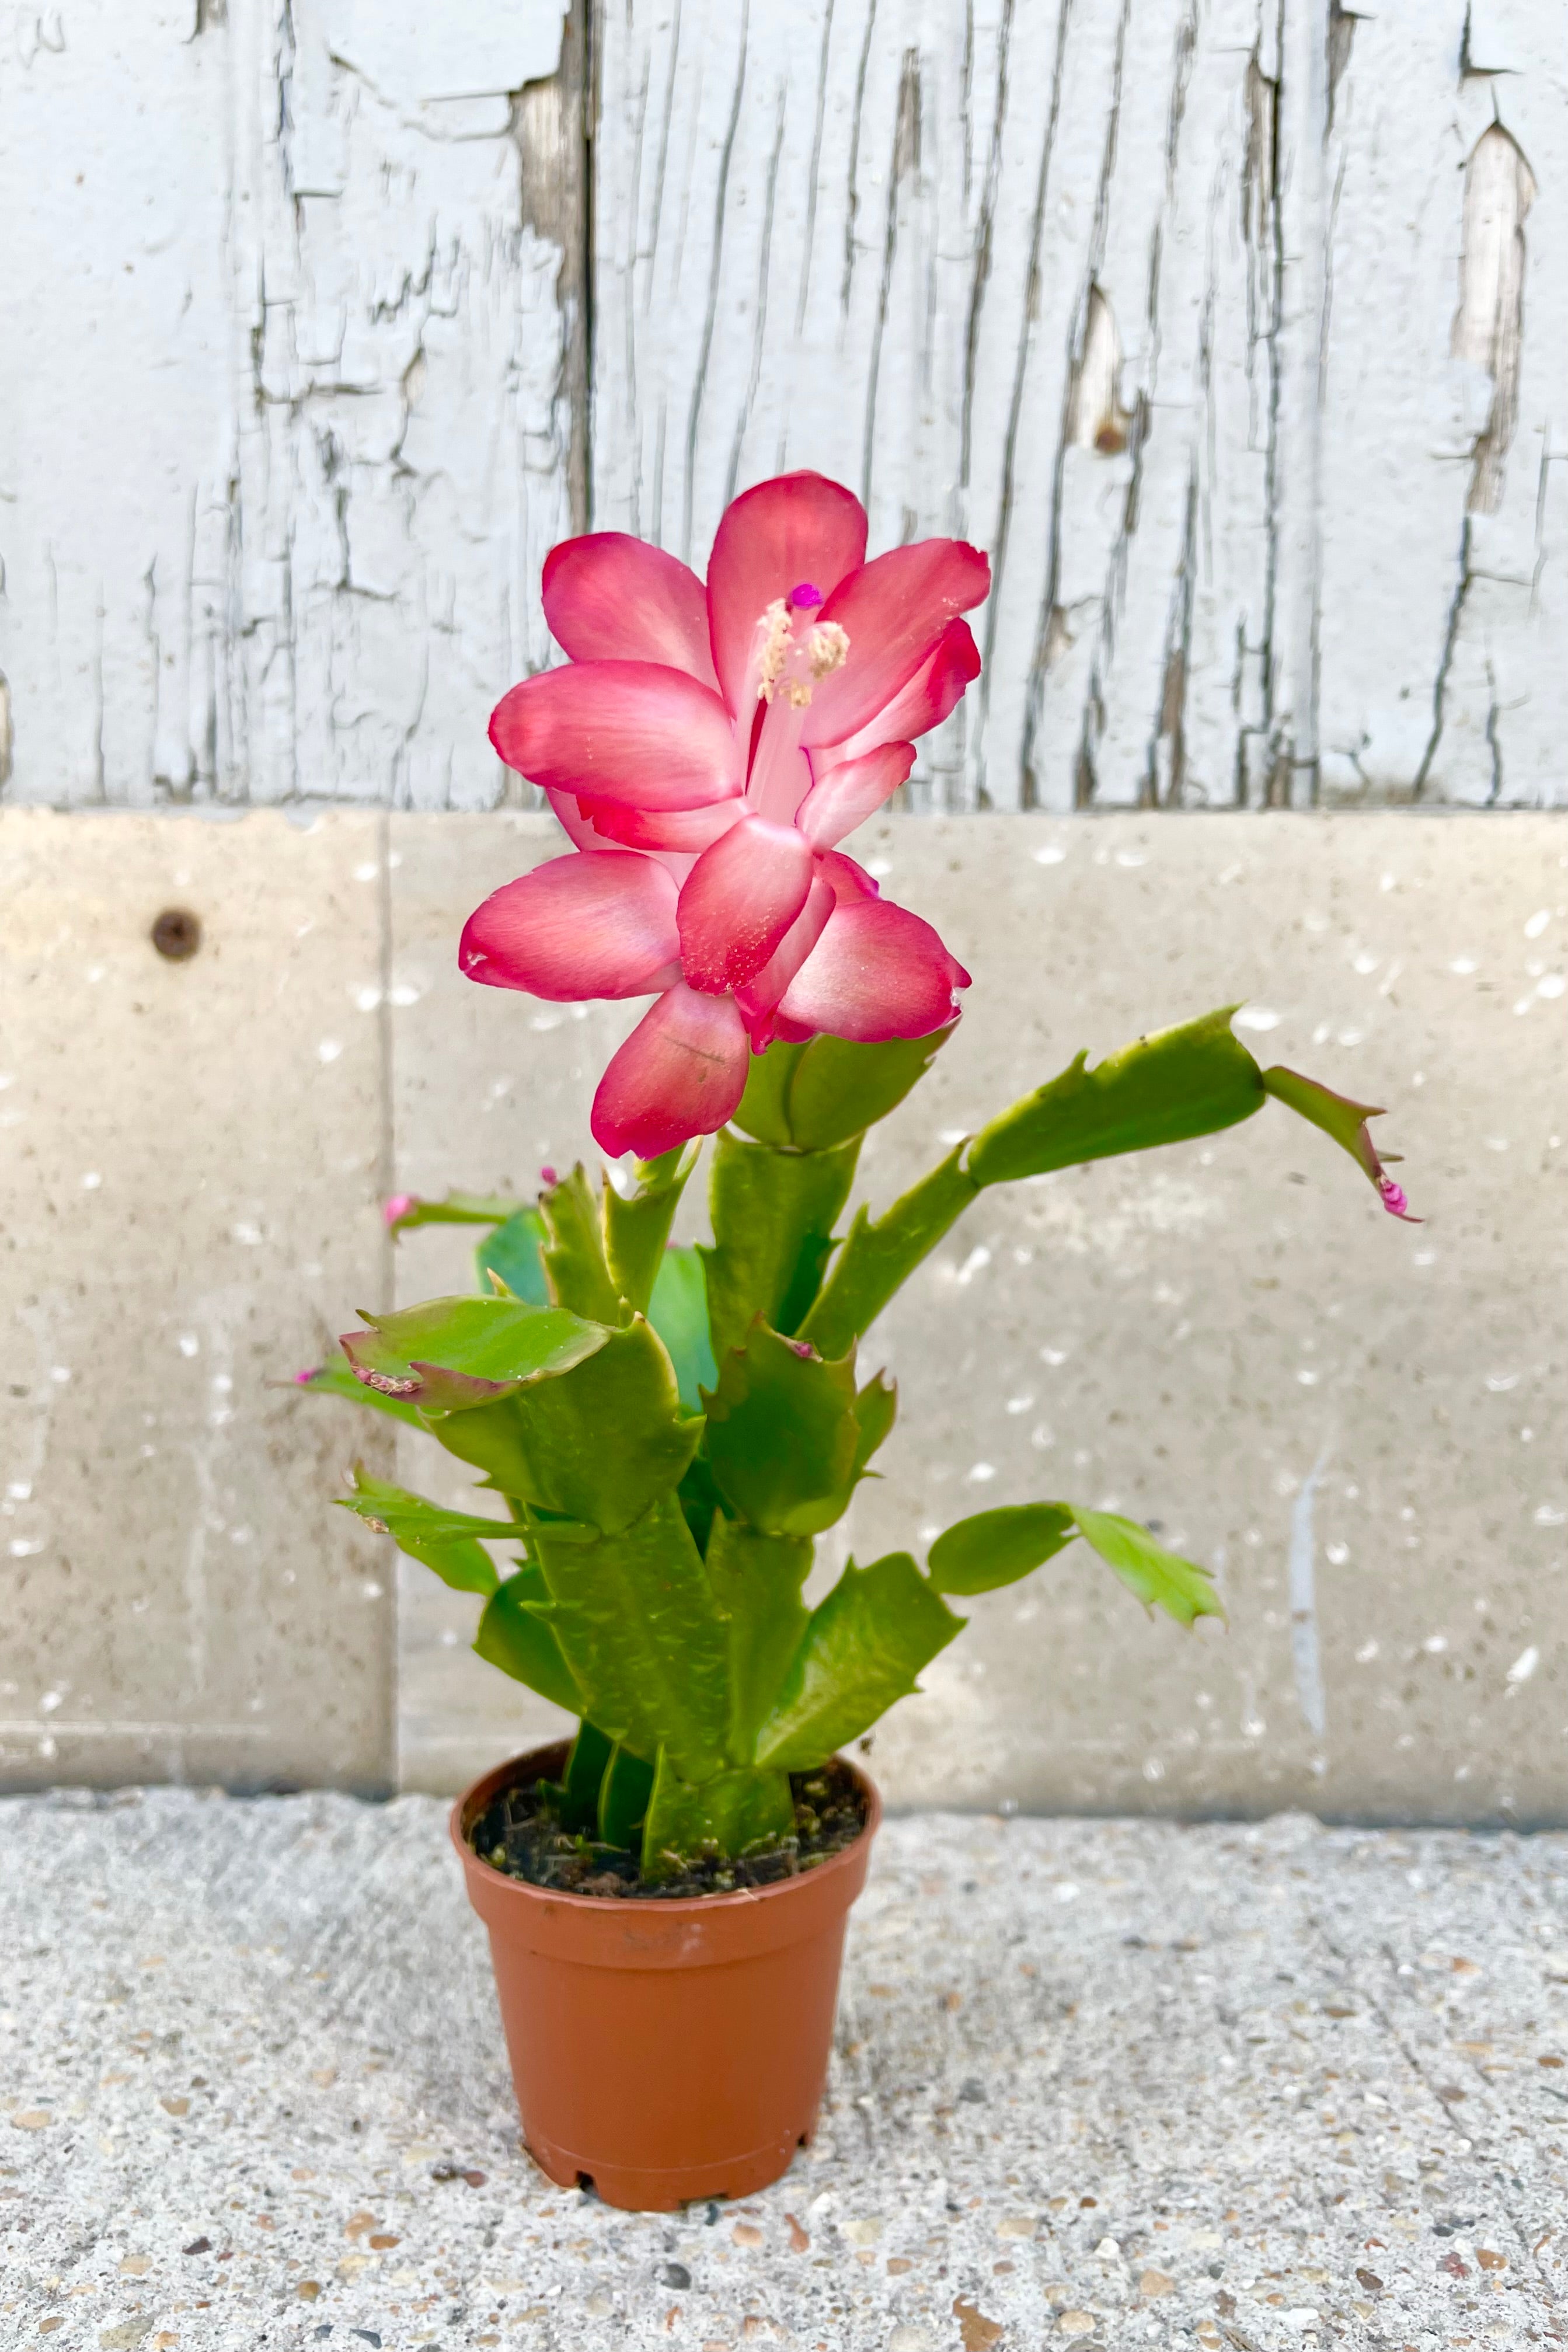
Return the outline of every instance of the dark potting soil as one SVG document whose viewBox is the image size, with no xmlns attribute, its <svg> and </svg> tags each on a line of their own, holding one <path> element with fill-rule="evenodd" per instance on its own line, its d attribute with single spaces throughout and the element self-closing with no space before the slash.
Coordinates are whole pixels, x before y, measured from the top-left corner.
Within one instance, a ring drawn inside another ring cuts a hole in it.
<svg viewBox="0 0 1568 2352">
<path fill-rule="evenodd" d="M 469 1834 L 474 1852 L 502 1874 L 541 1887 L 588 1896 L 667 1899 L 724 1894 L 771 1885 L 817 1866 L 853 1843 L 865 1828 L 866 1806 L 850 1771 L 836 1759 L 817 1771 L 790 1776 L 796 1824 L 792 1837 L 733 1859 L 700 1858 L 658 1882 L 644 1881 L 637 1853 L 567 1831 L 561 1819 L 558 1792 L 550 1781 L 531 1781 L 500 1792 L 476 1821 Z"/>
</svg>

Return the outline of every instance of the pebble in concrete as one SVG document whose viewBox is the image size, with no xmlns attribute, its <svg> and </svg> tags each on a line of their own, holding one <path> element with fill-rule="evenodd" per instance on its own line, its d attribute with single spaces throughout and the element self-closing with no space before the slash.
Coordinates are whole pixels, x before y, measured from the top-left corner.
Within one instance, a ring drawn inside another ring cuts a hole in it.
<svg viewBox="0 0 1568 2352">
<path fill-rule="evenodd" d="M 0 1803 L 0 2346 L 114 2352 L 520 2347 L 520 2351 L 1042 2352 L 1061 2346 L 1237 2352 L 1561 2343 L 1558 2284 L 1568 2273 L 1568 1838 L 1322 1829 L 1298 1815 L 1251 1827 L 924 1815 L 890 1822 L 853 1929 L 830 2093 L 817 2142 L 770 2192 L 670 2217 L 624 2215 L 544 2182 L 520 2149 L 481 1932 L 466 1909 L 439 1804 L 310 1796 L 247 1801 L 165 1790 Z"/>
</svg>

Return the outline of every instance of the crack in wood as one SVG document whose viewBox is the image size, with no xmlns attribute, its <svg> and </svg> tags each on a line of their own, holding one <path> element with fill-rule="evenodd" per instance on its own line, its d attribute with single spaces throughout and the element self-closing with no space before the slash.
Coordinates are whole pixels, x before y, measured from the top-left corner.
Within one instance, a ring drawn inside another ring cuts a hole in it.
<svg viewBox="0 0 1568 2352">
<path fill-rule="evenodd" d="M 497 688 L 554 657 L 537 604 L 539 562 L 566 530 L 624 527 L 700 558 L 728 496 L 771 471 L 809 464 L 862 487 L 876 545 L 953 530 L 994 556 L 981 685 L 921 750 L 910 806 L 1300 805 L 1313 799 L 1566 801 L 1558 520 L 1567 485 L 1552 423 L 1568 342 L 1538 206 L 1559 173 L 1552 45 L 1531 8 L 1434 0 L 1414 28 L 1335 0 L 800 0 L 786 13 L 717 0 L 572 0 L 557 75 L 484 98 L 393 100 L 335 0 L 192 0 L 183 38 L 114 65 L 117 137 L 78 179 L 61 121 L 89 120 L 111 71 L 107 51 L 29 36 L 0 166 L 14 221 L 9 297 L 58 339 L 67 362 L 40 385 L 0 346 L 0 398 L 23 468 L 6 490 L 1 652 L 16 728 L 6 798 L 132 803 L 316 798 L 437 807 L 522 797 L 483 741 Z M 92 223 L 94 342 L 77 341 L 52 257 Z M 132 418 L 145 460 L 128 472 L 96 420 Z M 440 37 L 477 38 L 461 6 Z M 54 435 L 85 457 L 47 463 Z"/>
</svg>

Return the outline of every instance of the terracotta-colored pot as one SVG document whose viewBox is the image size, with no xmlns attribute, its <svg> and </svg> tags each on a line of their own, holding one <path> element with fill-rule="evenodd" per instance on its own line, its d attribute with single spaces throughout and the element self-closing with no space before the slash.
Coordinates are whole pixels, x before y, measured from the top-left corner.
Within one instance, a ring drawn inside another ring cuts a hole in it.
<svg viewBox="0 0 1568 2352">
<path fill-rule="evenodd" d="M 864 1832 L 853 1845 L 802 1875 L 730 1895 L 673 1899 L 590 1897 L 536 1887 L 497 1872 L 472 1850 L 468 1830 L 502 1789 L 563 1769 L 566 1746 L 556 1743 L 500 1766 L 471 1787 L 453 1808 L 449 1824 L 473 1906 L 487 1927 L 526 2147 L 548 2177 L 565 2187 L 588 2178 L 606 2203 L 633 2210 L 673 2210 L 687 2199 L 752 2194 L 781 2175 L 813 2130 L 826 2073 L 847 1910 L 863 1887 L 881 1807 L 873 1783 L 850 1766 L 868 1809 Z"/>
</svg>

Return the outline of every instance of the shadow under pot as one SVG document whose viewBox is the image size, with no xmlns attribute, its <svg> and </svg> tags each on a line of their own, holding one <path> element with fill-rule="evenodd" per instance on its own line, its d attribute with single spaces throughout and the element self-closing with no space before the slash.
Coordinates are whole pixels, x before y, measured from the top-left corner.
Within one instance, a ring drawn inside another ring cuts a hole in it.
<svg viewBox="0 0 1568 2352">
<path fill-rule="evenodd" d="M 605 2203 L 632 2210 L 672 2210 L 689 2199 L 749 2196 L 781 2176 L 813 2131 L 826 2076 L 847 1912 L 863 1887 L 881 1808 L 874 1784 L 843 1759 L 865 1806 L 865 1828 L 851 1845 L 800 1874 L 726 1895 L 635 1899 L 564 1893 L 517 1880 L 493 1868 L 473 1850 L 471 1829 L 502 1791 L 563 1771 L 568 1747 L 558 1742 L 497 1767 L 457 1801 L 449 1823 L 473 1906 L 486 1925 L 525 2145 L 546 2176 L 562 2187 L 589 2180 Z"/>
</svg>

